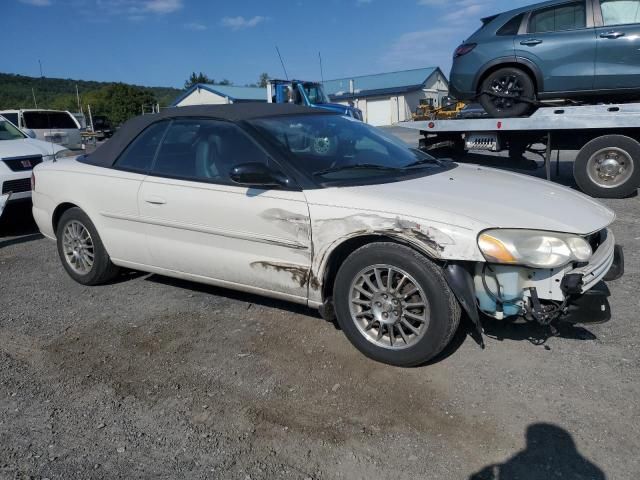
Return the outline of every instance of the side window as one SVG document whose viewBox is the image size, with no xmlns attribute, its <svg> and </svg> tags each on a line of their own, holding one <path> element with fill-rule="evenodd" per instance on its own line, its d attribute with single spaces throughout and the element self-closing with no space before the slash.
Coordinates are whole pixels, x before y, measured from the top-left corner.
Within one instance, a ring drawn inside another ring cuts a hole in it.
<svg viewBox="0 0 640 480">
<path fill-rule="evenodd" d="M 152 170 L 154 175 L 191 180 L 217 183 L 232 184 L 229 175 L 233 167 L 242 163 L 255 162 L 261 162 L 273 167 L 269 157 L 250 137 L 237 126 L 229 122 L 204 119 L 184 119 L 173 121 L 162 143 Z"/>
<path fill-rule="evenodd" d="M 538 33 L 553 32 L 582 29 L 586 27 L 586 18 L 585 1 L 575 2 L 563 4 L 549 8 L 538 10 L 533 12 L 530 18 L 528 33 Z"/>
<path fill-rule="evenodd" d="M 146 129 L 131 143 L 126 148 L 116 161 L 115 166 L 120 169 L 138 172 L 145 172 L 149 170 L 153 161 L 154 156 L 169 122 L 167 121 L 162 121 L 152 125 Z"/>
<path fill-rule="evenodd" d="M 510 36 L 517 35 L 519 31 L 521 24 L 525 14 L 518 15 L 510 20 L 500 28 L 497 32 L 497 36 Z"/>
<path fill-rule="evenodd" d="M 600 0 L 604 26 L 622 25 L 640 23 L 640 0 Z"/>
</svg>

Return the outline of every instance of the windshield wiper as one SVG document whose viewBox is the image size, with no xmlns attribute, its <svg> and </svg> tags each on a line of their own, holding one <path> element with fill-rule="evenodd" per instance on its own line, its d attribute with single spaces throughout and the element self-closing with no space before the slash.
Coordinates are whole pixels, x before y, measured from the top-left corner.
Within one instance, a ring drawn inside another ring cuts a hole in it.
<svg viewBox="0 0 640 480">
<path fill-rule="evenodd" d="M 328 174 L 349 170 L 369 170 L 392 171 L 400 171 L 401 169 L 395 167 L 391 167 L 373 164 L 356 164 L 352 165 L 346 165 L 334 167 L 319 171 L 313 173 L 314 176 L 322 176 Z"/>
<path fill-rule="evenodd" d="M 418 167 L 422 167 L 422 166 L 431 164 L 432 165 L 441 165 L 441 163 L 438 159 L 432 158 L 423 158 L 425 159 L 418 160 L 403 167 L 403 170 L 410 169 Z"/>
</svg>

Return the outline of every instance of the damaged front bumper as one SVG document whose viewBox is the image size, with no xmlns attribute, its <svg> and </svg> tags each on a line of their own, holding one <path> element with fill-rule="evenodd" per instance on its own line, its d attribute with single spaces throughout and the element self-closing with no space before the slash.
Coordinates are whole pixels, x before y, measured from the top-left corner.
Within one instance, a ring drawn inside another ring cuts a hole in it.
<svg viewBox="0 0 640 480">
<path fill-rule="evenodd" d="M 517 316 L 546 325 L 558 320 L 574 323 L 600 323 L 610 320 L 611 314 L 608 299 L 610 294 L 604 280 L 615 280 L 624 274 L 624 259 L 622 248 L 616 245 L 614 237 L 610 230 L 606 229 L 589 237 L 595 252 L 587 264 L 573 264 L 558 268 L 548 269 L 535 269 L 521 266 L 490 264 L 476 264 L 473 279 L 473 285 L 479 310 L 489 316 L 499 319 Z"/>
</svg>

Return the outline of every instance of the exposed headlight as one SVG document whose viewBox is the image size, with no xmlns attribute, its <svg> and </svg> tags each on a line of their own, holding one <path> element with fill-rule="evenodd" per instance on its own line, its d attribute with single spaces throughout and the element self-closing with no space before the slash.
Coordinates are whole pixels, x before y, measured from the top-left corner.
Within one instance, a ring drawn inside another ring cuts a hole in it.
<svg viewBox="0 0 640 480">
<path fill-rule="evenodd" d="M 503 230 L 497 229 L 483 232 L 478 239 L 479 248 L 488 262 L 494 263 L 523 265 L 535 268 L 553 268 L 565 265 L 573 261 L 582 262 L 588 261 L 593 253 L 591 247 L 587 241 L 581 237 L 575 235 L 551 232 L 527 230 Z"/>
</svg>

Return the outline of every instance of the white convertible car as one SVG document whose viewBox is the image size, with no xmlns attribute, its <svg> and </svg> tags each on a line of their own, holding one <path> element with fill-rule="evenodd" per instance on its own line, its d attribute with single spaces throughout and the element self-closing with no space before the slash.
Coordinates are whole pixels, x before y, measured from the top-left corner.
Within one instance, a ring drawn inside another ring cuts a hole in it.
<svg viewBox="0 0 640 480">
<path fill-rule="evenodd" d="M 43 235 L 56 240 L 62 264 L 72 278 L 86 286 L 107 282 L 124 267 L 281 298 L 318 308 L 325 317 L 335 316 L 344 333 L 357 348 L 373 359 L 402 367 L 420 364 L 439 354 L 451 339 L 464 311 L 481 333 L 480 312 L 496 318 L 518 317 L 545 324 L 561 319 L 575 323 L 608 321 L 610 314 L 607 288 L 602 280 L 620 277 L 623 267 L 622 253 L 608 227 L 614 219 L 612 211 L 584 195 L 552 183 L 497 170 L 436 160 L 371 126 L 335 114 L 290 105 L 241 104 L 236 105 L 183 107 L 132 119 L 113 138 L 90 155 L 39 165 L 34 172 L 33 213 Z"/>
</svg>

